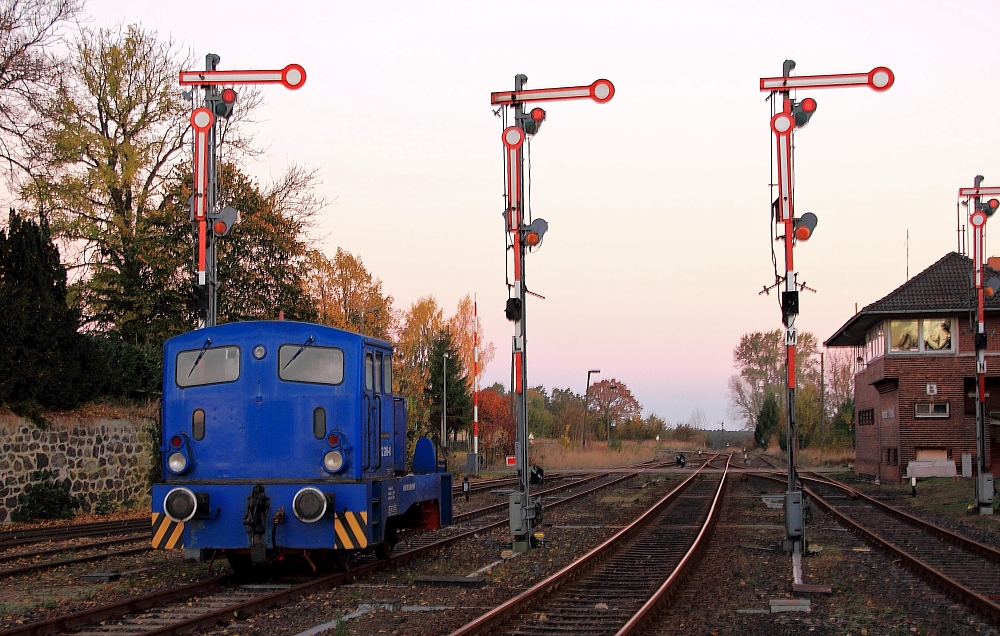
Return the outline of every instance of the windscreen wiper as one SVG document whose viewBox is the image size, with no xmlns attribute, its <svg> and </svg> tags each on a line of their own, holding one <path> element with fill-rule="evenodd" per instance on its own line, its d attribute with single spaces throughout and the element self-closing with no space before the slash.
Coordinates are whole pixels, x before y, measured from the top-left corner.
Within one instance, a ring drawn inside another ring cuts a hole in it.
<svg viewBox="0 0 1000 636">
<path fill-rule="evenodd" d="M 212 343 L 211 337 L 205 340 L 204 345 L 198 355 L 187 376 L 190 377 L 197 366 L 205 354 L 208 348 Z"/>
<path fill-rule="evenodd" d="M 303 343 L 292 357 L 288 361 L 282 368 L 282 370 L 286 369 L 299 355 L 308 345 L 315 341 L 313 336 L 309 336 L 305 343 Z"/>
</svg>

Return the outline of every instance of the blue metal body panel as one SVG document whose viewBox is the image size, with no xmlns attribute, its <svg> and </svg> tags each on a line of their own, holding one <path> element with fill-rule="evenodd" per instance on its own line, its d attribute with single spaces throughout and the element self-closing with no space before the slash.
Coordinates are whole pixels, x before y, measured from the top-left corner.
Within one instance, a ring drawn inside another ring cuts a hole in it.
<svg viewBox="0 0 1000 636">
<path fill-rule="evenodd" d="M 253 485 L 263 485 L 268 502 L 266 542 L 269 548 L 344 548 L 334 528 L 338 518 L 366 535 L 368 546 L 382 541 L 387 521 L 421 502 L 437 502 L 441 525 L 451 524 L 451 475 L 444 473 L 406 475 L 406 404 L 371 369 L 391 365 L 391 344 L 331 327 L 288 321 L 264 321 L 226 324 L 182 334 L 165 342 L 161 448 L 163 483 L 153 486 L 153 513 L 162 513 L 165 494 L 179 485 L 209 497 L 209 511 L 183 524 L 185 548 L 247 548 L 250 540 L 243 522 Z M 284 380 L 279 377 L 279 349 L 290 344 L 286 359 L 305 344 L 307 348 L 333 348 L 343 352 L 343 378 L 337 385 Z M 236 347 L 238 372 L 231 366 L 225 381 L 189 386 L 201 359 L 206 351 Z M 307 524 L 294 517 L 291 500 L 306 485 L 333 495 L 334 511 L 319 521 Z M 324 468 L 324 454 L 338 450 L 345 461 L 342 469 L 333 473 Z M 175 451 L 184 454 L 188 464 L 180 475 L 170 471 L 167 458 Z M 282 522 L 273 525 L 274 515 L 284 507 Z M 317 409 L 322 409 L 325 420 L 315 419 Z M 203 411 L 203 426 L 194 424 Z M 187 357 L 179 369 L 179 354 Z M 336 442 L 331 446 L 329 435 L 336 434 Z"/>
</svg>

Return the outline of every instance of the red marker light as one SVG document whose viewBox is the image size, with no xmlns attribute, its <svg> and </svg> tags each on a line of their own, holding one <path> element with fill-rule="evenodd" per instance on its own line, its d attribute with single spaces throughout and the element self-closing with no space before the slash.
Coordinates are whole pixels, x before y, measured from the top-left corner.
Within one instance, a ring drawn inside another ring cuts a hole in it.
<svg viewBox="0 0 1000 636">
<path fill-rule="evenodd" d="M 217 221 L 214 225 L 214 230 L 216 234 L 223 235 L 226 233 L 227 228 L 226 224 L 222 221 Z"/>
<path fill-rule="evenodd" d="M 1000 206 L 1000 200 L 994 198 L 987 201 L 986 207 L 986 211 L 988 215 L 992 216 L 997 210 Z"/>
<path fill-rule="evenodd" d="M 183 444 L 183 440 L 181 436 L 176 435 L 171 438 L 171 445 L 176 448 L 180 448 Z"/>
<path fill-rule="evenodd" d="M 804 112 L 809 113 L 815 111 L 817 107 L 817 103 L 815 99 L 811 98 L 806 98 L 801 101 L 801 107 Z"/>
<path fill-rule="evenodd" d="M 546 116 L 545 111 L 541 108 L 533 108 L 530 112 L 531 119 L 536 122 L 540 122 L 544 120 Z"/>
<path fill-rule="evenodd" d="M 525 235 L 525 241 L 528 246 L 536 246 L 539 242 L 539 234 L 532 232 Z"/>
<path fill-rule="evenodd" d="M 237 98 L 237 94 L 235 90 L 231 88 L 227 88 L 222 91 L 222 100 L 228 104 L 231 104 L 235 102 Z"/>
<path fill-rule="evenodd" d="M 336 446 L 340 443 L 339 437 L 336 433 L 331 433 L 327 439 L 329 446 Z"/>
</svg>

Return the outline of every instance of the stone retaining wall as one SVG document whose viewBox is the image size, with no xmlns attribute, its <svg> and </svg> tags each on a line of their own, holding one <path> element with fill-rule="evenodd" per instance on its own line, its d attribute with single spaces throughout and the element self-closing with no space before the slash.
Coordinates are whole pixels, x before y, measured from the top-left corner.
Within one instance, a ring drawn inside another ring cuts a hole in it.
<svg viewBox="0 0 1000 636">
<path fill-rule="evenodd" d="M 113 504 L 148 507 L 150 500 L 150 472 L 159 462 L 157 420 L 150 418 L 140 418 L 133 420 L 65 415 L 46 416 L 51 425 L 44 429 L 7 411 L 0 414 L 0 524 L 9 523 L 19 495 L 30 491 L 35 470 L 50 470 L 58 481 L 69 481 L 71 494 L 84 495 L 84 511 L 90 511 L 102 492 L 107 492 Z"/>
</svg>

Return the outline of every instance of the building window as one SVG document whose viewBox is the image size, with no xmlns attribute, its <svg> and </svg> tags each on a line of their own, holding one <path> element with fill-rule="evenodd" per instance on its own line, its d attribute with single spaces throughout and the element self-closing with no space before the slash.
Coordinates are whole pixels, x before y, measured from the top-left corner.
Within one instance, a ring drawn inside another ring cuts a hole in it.
<svg viewBox="0 0 1000 636">
<path fill-rule="evenodd" d="M 868 330 L 865 337 L 865 344 L 863 354 L 866 363 L 883 356 L 885 353 L 885 336 L 883 322 Z"/>
<path fill-rule="evenodd" d="M 898 448 L 887 448 L 885 454 L 885 463 L 888 465 L 898 465 Z"/>
<path fill-rule="evenodd" d="M 858 411 L 858 426 L 870 425 L 874 425 L 874 409 L 866 409 Z"/>
<path fill-rule="evenodd" d="M 914 405 L 914 418 L 945 418 L 949 417 L 949 402 L 916 402 Z"/>
<path fill-rule="evenodd" d="M 890 351 L 897 353 L 928 353 L 949 352 L 954 350 L 952 336 L 953 319 L 931 318 L 929 319 L 895 320 L 890 321 Z"/>
<path fill-rule="evenodd" d="M 894 408 L 890 407 L 882 410 L 882 419 L 892 419 L 895 417 Z"/>
</svg>

